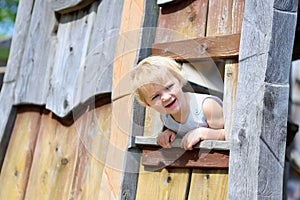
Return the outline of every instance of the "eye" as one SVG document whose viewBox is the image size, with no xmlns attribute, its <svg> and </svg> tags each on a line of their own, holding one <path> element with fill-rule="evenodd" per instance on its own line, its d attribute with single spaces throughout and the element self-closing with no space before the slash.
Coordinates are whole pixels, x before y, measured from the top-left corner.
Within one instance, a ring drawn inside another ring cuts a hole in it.
<svg viewBox="0 0 300 200">
<path fill-rule="evenodd" d="M 173 88 L 174 84 L 174 83 L 171 84 L 166 86 L 166 90 L 167 88 L 168 90 Z"/>
<path fill-rule="evenodd" d="M 157 94 L 155 95 L 150 99 L 153 100 L 154 100 L 160 96 Z"/>
</svg>

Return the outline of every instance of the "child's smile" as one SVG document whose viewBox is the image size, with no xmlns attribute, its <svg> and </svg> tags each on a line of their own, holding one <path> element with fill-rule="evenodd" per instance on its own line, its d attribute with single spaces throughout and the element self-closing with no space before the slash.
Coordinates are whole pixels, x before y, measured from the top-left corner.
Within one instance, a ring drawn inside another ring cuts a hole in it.
<svg viewBox="0 0 300 200">
<path fill-rule="evenodd" d="M 174 119 L 179 122 L 185 121 L 188 115 L 186 116 L 182 116 L 182 113 L 189 113 L 189 102 L 185 93 L 183 93 L 182 88 L 183 85 L 177 79 L 171 75 L 172 76 L 164 76 L 163 80 L 165 84 L 154 83 L 150 83 L 143 86 L 143 89 L 148 105 L 157 111 L 162 114 L 171 114 Z"/>
</svg>

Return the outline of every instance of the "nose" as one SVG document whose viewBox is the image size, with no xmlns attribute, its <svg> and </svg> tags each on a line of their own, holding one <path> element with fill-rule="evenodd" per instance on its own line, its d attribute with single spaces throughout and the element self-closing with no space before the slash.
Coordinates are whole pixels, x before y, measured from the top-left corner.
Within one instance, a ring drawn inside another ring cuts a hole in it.
<svg viewBox="0 0 300 200">
<path fill-rule="evenodd" d="M 161 97 L 161 100 L 164 102 L 166 102 L 170 100 L 171 96 L 168 92 L 164 92 Z"/>
</svg>

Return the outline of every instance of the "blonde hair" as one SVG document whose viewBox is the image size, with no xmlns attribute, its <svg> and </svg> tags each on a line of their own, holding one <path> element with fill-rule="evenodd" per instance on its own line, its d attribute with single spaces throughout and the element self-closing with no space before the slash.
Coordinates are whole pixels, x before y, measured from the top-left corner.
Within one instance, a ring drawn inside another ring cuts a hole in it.
<svg viewBox="0 0 300 200">
<path fill-rule="evenodd" d="M 168 57 L 156 56 L 150 56 L 141 61 L 137 66 L 137 67 L 132 70 L 131 75 L 131 84 L 133 93 L 137 100 L 143 105 L 147 105 L 146 100 L 144 96 L 144 92 L 141 88 L 145 85 L 152 83 L 164 84 L 164 75 L 173 75 L 180 83 L 185 84 L 186 82 L 185 76 L 182 69 L 182 66 L 173 59 Z"/>
</svg>

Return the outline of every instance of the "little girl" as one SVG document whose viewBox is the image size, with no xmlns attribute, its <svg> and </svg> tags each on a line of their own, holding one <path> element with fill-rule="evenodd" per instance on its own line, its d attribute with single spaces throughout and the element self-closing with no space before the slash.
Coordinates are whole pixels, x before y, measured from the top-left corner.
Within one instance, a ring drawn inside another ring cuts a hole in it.
<svg viewBox="0 0 300 200">
<path fill-rule="evenodd" d="M 142 105 L 151 107 L 160 113 L 162 122 L 167 129 L 160 133 L 157 138 L 157 143 L 165 148 L 171 148 L 170 143 L 177 137 L 182 137 L 181 147 L 187 150 L 191 150 L 195 144 L 202 140 L 225 140 L 224 121 L 222 107 L 222 101 L 217 97 L 209 95 L 183 92 L 182 88 L 187 82 L 182 73 L 180 65 L 174 60 L 167 57 L 153 56 L 142 60 L 132 72 L 131 77 L 132 85 L 135 97 Z"/>
</svg>

